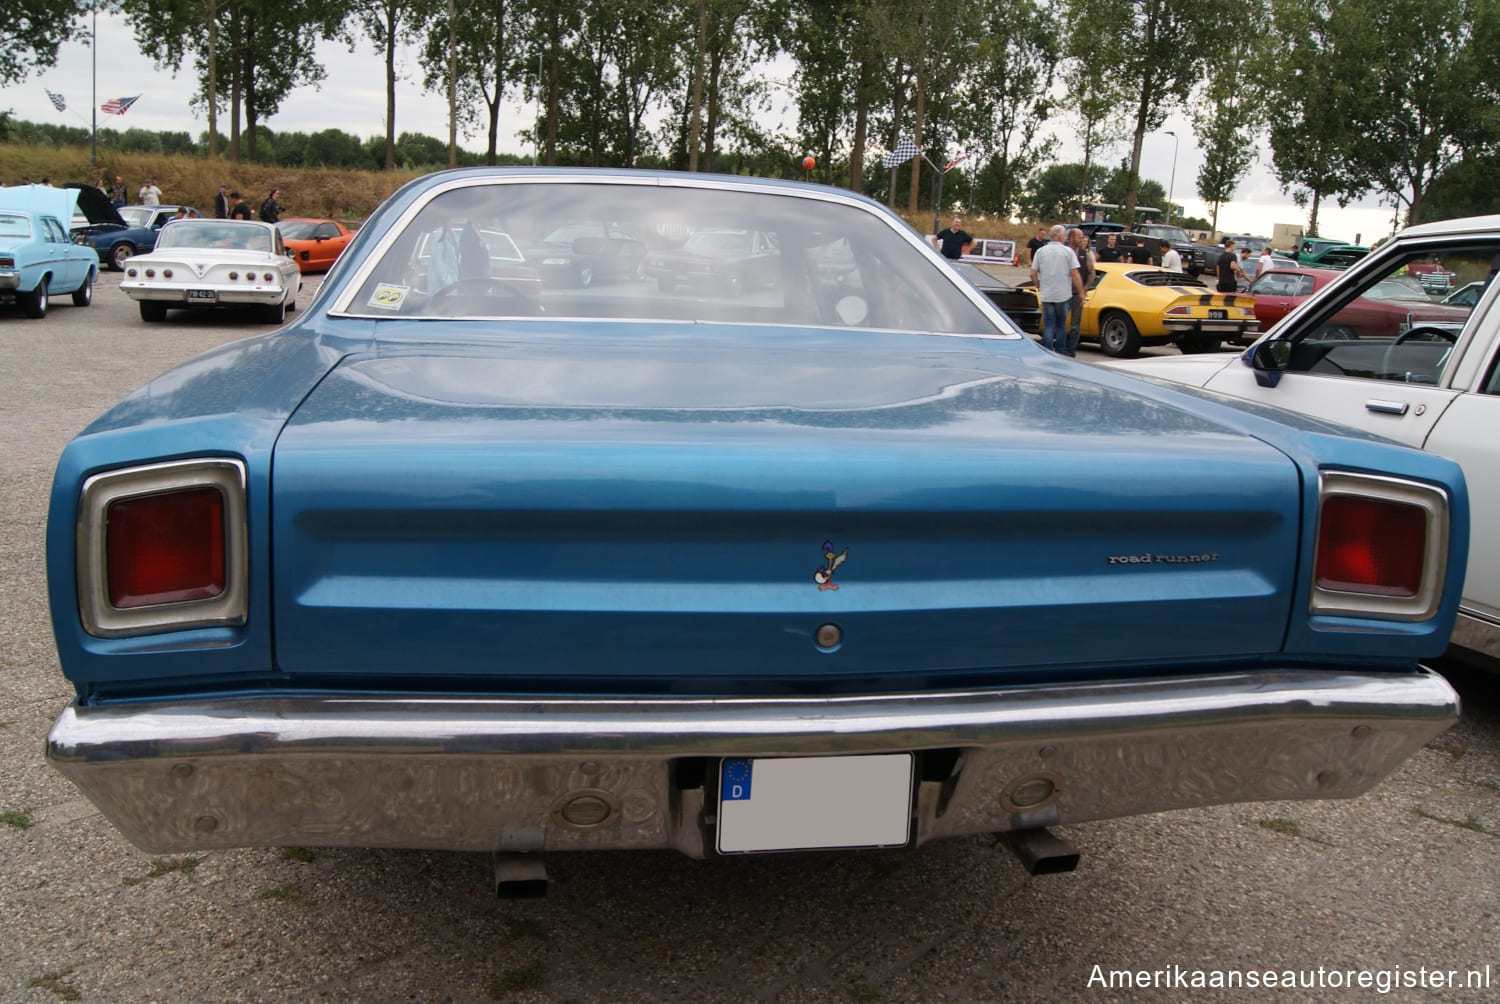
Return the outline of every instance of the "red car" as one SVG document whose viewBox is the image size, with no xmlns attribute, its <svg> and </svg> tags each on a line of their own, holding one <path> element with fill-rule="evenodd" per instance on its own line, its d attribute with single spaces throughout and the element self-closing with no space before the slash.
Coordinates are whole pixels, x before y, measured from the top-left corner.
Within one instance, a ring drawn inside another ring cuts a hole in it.
<svg viewBox="0 0 1500 1004">
<path fill-rule="evenodd" d="M 1390 276 L 1377 283 L 1326 321 L 1320 329 L 1322 339 L 1346 339 L 1364 337 L 1394 337 L 1419 322 L 1461 327 L 1470 312 L 1465 308 L 1438 304 L 1426 293 L 1418 280 L 1410 276 Z M 1255 297 L 1254 309 L 1261 331 L 1265 331 L 1318 290 L 1347 273 L 1343 270 L 1304 267 L 1273 269 L 1259 275 L 1246 291 Z"/>
<path fill-rule="evenodd" d="M 319 272 L 328 270 L 352 238 L 354 234 L 340 222 L 326 219 L 302 218 L 287 218 L 278 222 L 277 227 L 287 248 L 293 252 L 295 260 L 302 272 Z"/>
</svg>

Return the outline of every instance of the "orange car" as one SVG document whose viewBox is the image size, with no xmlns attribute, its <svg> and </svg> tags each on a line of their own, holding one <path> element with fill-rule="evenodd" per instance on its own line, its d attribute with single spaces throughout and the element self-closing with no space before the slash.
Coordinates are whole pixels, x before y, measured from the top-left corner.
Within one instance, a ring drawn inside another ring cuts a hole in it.
<svg viewBox="0 0 1500 1004">
<path fill-rule="evenodd" d="M 278 221 L 277 227 L 287 248 L 293 252 L 296 263 L 302 272 L 315 272 L 328 270 L 352 238 L 354 233 L 337 220 L 302 218 L 288 218 Z"/>
</svg>

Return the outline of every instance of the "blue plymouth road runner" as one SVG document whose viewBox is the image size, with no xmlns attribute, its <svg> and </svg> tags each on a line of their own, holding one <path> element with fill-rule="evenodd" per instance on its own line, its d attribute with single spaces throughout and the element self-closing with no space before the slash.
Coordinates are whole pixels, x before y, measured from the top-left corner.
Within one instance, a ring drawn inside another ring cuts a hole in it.
<svg viewBox="0 0 1500 1004">
<path fill-rule="evenodd" d="M 154 852 L 274 845 L 398 847 L 515 852 L 672 847 L 690 855 L 813 848 L 896 847 L 980 831 L 1038 835 L 1053 824 L 1247 800 L 1351 797 L 1369 789 L 1458 715 L 1455 692 L 1417 661 L 1441 653 L 1455 621 L 1469 529 L 1465 483 L 1453 462 L 1282 413 L 1150 384 L 1044 353 L 902 222 L 873 202 L 836 188 L 699 175 L 491 169 L 434 174 L 403 187 L 361 229 L 308 310 L 289 327 L 214 350 L 148 384 L 98 419 L 66 448 L 56 473 L 48 532 L 50 598 L 61 664 L 77 693 L 50 733 L 48 756 L 133 843 Z M 541 283 L 536 263 L 490 254 L 485 239 L 527 248 L 566 222 L 609 227 L 666 254 L 698 230 L 755 230 L 775 237 L 776 261 L 754 283 L 658 284 L 630 271 L 577 288 Z"/>
</svg>

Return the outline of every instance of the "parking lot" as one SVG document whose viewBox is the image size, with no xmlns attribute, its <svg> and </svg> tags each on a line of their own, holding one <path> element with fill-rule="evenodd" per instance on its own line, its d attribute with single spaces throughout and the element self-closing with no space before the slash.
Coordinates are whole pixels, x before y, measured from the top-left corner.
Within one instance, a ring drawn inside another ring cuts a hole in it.
<svg viewBox="0 0 1500 1004">
<path fill-rule="evenodd" d="M 1058 828 L 1083 854 L 1076 873 L 1032 878 L 991 838 L 960 838 L 905 852 L 770 855 L 697 862 L 669 852 L 552 857 L 545 900 L 496 901 L 487 855 L 375 850 L 242 850 L 160 859 L 133 849 L 42 757 L 47 729 L 72 692 L 58 668 L 47 614 L 42 546 L 52 468 L 64 443 L 106 407 L 162 370 L 211 346 L 268 330 L 245 316 L 173 314 L 165 324 L 146 325 L 106 272 L 88 309 L 58 303 L 45 320 L 0 312 L 0 756 L 0 1001 L 505 1001 L 864 1002 L 1120 1000 L 1500 1000 L 1500 678 L 1444 667 L 1464 696 L 1463 720 L 1356 801 L 1221 807 Z M 310 306 L 313 278 L 297 302 Z M 1079 359 L 1102 358 L 1088 345 Z"/>
</svg>

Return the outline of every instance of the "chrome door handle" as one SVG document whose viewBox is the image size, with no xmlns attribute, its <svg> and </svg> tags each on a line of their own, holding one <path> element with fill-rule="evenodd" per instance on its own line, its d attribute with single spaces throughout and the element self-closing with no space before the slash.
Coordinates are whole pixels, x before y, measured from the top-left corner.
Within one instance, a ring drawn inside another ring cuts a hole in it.
<svg viewBox="0 0 1500 1004">
<path fill-rule="evenodd" d="M 1405 402 L 1387 401 L 1372 399 L 1365 402 L 1366 409 L 1373 412 L 1397 415 L 1405 415 L 1409 409 L 1409 404 Z"/>
</svg>

